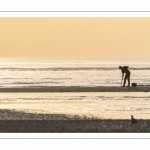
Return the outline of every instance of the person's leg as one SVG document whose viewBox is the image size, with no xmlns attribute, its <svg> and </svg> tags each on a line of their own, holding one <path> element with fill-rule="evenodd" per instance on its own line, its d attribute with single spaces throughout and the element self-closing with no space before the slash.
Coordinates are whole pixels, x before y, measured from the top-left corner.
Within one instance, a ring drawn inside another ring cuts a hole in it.
<svg viewBox="0 0 150 150">
<path fill-rule="evenodd" d="M 128 88 L 130 85 L 130 74 L 127 74 L 128 84 Z"/>
<path fill-rule="evenodd" d="M 130 75 L 129 73 L 128 80 L 128 86 L 130 86 Z"/>
<path fill-rule="evenodd" d="M 125 86 L 127 77 L 127 75 L 125 75 L 124 81 L 124 85 L 122 86 Z"/>
</svg>

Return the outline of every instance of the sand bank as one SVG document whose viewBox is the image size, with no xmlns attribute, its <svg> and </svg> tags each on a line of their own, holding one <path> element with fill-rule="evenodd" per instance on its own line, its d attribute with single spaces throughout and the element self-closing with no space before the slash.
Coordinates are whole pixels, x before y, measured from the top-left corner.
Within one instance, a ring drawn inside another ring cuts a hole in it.
<svg viewBox="0 0 150 150">
<path fill-rule="evenodd" d="M 38 87 L 32 86 L 28 87 L 17 87 L 19 88 L 13 87 L 4 88 L 2 87 L 0 88 L 0 92 L 150 92 L 150 86 L 144 86 L 130 87 L 108 86 L 104 86 L 90 87 L 74 86 L 45 86 L 47 87 L 43 86 Z"/>
</svg>

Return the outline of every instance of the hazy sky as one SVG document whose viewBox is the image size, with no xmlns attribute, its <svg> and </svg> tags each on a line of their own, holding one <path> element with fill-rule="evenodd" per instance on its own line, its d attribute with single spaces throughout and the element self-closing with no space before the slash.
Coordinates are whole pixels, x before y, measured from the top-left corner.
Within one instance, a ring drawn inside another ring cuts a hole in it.
<svg viewBox="0 0 150 150">
<path fill-rule="evenodd" d="M 150 18 L 0 18 L 0 57 L 39 57 L 62 58 L 150 58 Z"/>
</svg>

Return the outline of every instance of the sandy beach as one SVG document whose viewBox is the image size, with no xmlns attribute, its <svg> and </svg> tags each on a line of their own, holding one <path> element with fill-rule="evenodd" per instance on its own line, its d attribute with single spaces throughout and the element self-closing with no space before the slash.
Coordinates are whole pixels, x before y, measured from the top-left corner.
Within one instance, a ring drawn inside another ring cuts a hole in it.
<svg viewBox="0 0 150 150">
<path fill-rule="evenodd" d="M 50 133 L 149 133 L 150 131 L 150 120 L 138 120 L 138 123 L 134 125 L 133 126 L 130 122 L 130 120 L 1 120 L 0 123 L 0 132 L 3 133 Z"/>
<path fill-rule="evenodd" d="M 92 92 L 84 93 L 80 92 L 72 93 L 45 93 L 34 93 L 28 92 L 30 93 L 17 93 L 17 98 L 15 93 L 1 93 L 0 110 L 0 133 L 7 132 L 38 132 L 53 133 L 51 132 L 60 133 L 66 133 L 70 132 L 81 133 L 85 132 L 86 133 L 90 132 L 92 133 L 111 132 L 109 133 L 121 132 L 119 133 L 128 132 L 141 132 L 150 133 L 150 122 L 149 113 L 150 105 L 147 100 L 142 100 L 143 94 L 139 92 L 139 97 L 141 97 L 140 101 L 134 100 L 129 101 L 127 97 L 123 100 L 119 98 L 118 100 L 109 99 L 112 95 L 114 98 L 116 94 L 119 95 L 119 93 L 111 92 L 105 93 L 90 93 Z M 130 120 L 131 113 L 135 116 L 138 122 L 138 123 L 133 125 Z M 43 96 L 52 97 L 52 100 L 46 99 L 42 100 Z M 91 100 L 92 96 L 101 96 L 102 98 L 99 97 L 97 100 L 92 99 Z M 132 95 L 132 93 L 126 93 L 126 96 Z M 78 100 L 79 96 L 83 98 L 82 100 Z M 56 95 L 58 100 L 53 100 Z M 106 100 L 102 97 L 107 95 Z M 65 96 L 70 97 L 65 100 Z M 38 97 L 38 100 L 34 100 L 34 98 Z M 23 100 L 19 97 L 26 98 Z M 124 93 L 120 93 L 120 95 L 124 95 Z M 149 95 L 147 92 L 147 98 Z M 8 100 L 5 100 L 6 96 Z M 134 107 L 131 106 L 134 105 Z"/>
<path fill-rule="evenodd" d="M 5 88 L 1 87 L 0 90 L 0 92 L 150 92 L 150 86 L 143 86 L 131 87 L 127 87 L 111 86 L 100 86 L 92 87 L 76 86 L 37 86 L 39 87 L 34 86 L 30 86 L 28 87 L 18 87 L 20 88 L 15 87 L 11 87 Z"/>
<path fill-rule="evenodd" d="M 88 118 L 81 118 L 77 116 L 73 116 L 71 117 L 66 115 L 60 114 L 62 115 L 54 114 L 38 114 L 28 113 L 18 112 L 14 110 L 0 110 L 1 116 L 5 118 L 6 114 L 10 120 L 0 120 L 0 132 L 3 133 L 25 133 L 55 133 L 149 133 L 150 131 L 150 120 L 136 120 L 139 122 L 136 124 L 132 124 L 129 119 L 128 121 L 127 119 L 121 120 L 118 119 L 114 120 L 108 119 L 110 120 L 104 119 L 105 120 L 100 119 Z M 21 120 L 12 120 L 13 117 L 21 118 Z M 45 119 L 43 120 L 37 120 L 35 119 L 40 118 Z M 28 120 L 24 120 L 24 118 L 28 118 Z M 51 119 L 52 120 L 47 120 L 47 119 Z"/>
</svg>

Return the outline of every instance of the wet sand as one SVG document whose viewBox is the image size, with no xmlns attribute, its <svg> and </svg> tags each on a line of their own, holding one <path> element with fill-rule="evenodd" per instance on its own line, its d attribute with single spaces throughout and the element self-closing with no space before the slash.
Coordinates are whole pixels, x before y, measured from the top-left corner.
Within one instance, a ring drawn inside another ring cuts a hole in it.
<svg viewBox="0 0 150 150">
<path fill-rule="evenodd" d="M 137 124 L 132 124 L 131 121 L 126 119 L 122 120 L 117 119 L 115 120 L 110 120 L 112 119 L 107 120 L 92 118 L 81 118 L 78 116 L 68 116 L 64 114 L 37 114 L 21 112 L 18 112 L 14 110 L 0 110 L 1 117 L 5 118 L 6 114 L 7 116 L 10 120 L 0 120 L 0 132 L 3 133 L 18 133 L 16 132 L 23 133 L 52 133 L 150 133 L 150 120 L 137 120 Z M 16 120 L 12 120 L 12 116 L 16 117 L 16 116 L 21 119 Z M 37 118 L 41 118 L 44 120 L 37 120 Z M 28 120 L 23 120 L 25 118 Z M 47 120 L 47 119 L 51 119 L 52 120 Z"/>
<path fill-rule="evenodd" d="M 42 98 L 42 97 L 37 100 L 11 100 L 5 101 L 7 100 L 1 100 L 0 103 L 0 110 L 8 110 L 9 112 L 13 112 L 12 110 L 19 113 L 16 114 L 18 115 L 11 113 L 4 113 L 5 115 L 1 114 L 0 116 L 0 120 L 52 120 L 56 119 L 58 120 L 62 119 L 61 117 L 53 118 L 50 114 L 54 114 L 58 116 L 61 114 L 65 115 L 65 116 L 70 119 L 75 117 L 73 116 L 78 116 L 79 119 L 83 119 L 85 118 L 92 119 L 90 118 L 101 119 L 130 119 L 131 115 L 133 115 L 138 119 L 150 119 L 150 102 L 147 100 L 130 100 L 129 98 L 126 100 L 107 100 L 109 99 L 96 100 L 90 99 L 92 100 L 86 100 L 86 96 L 84 99 L 80 100 L 74 99 L 70 100 L 39 100 Z M 18 116 L 20 111 L 20 114 L 29 114 L 27 115 L 22 115 Z M 41 116 L 37 114 L 42 114 L 40 115 L 44 117 L 38 117 Z M 63 96 L 63 92 L 62 94 L 57 94 Z M 36 96 L 40 96 L 40 92 L 39 94 Z M 92 95 L 93 93 L 89 94 L 87 95 Z M 32 95 L 35 94 L 34 92 Z M 30 94 L 32 93 L 27 93 Z M 26 96 L 25 94 L 24 97 Z"/>
<path fill-rule="evenodd" d="M 0 133 L 18 133 L 16 132 L 23 133 L 75 133 L 150 133 L 150 119 L 142 119 L 136 118 L 137 120 L 137 124 L 132 124 L 130 119 L 102 119 L 98 117 L 94 116 L 89 116 L 85 114 L 86 115 L 74 114 L 69 114 L 64 113 L 64 114 L 59 112 L 57 113 L 48 113 L 51 111 L 38 110 L 18 108 L 19 109 L 0 109 Z M 14 106 L 17 107 L 15 103 L 13 103 Z"/>
<path fill-rule="evenodd" d="M 2 102 L 1 100 L 0 117 L 0 132 L 3 133 L 9 132 L 10 133 L 22 132 L 29 133 L 37 132 L 48 133 L 129 133 L 150 133 L 150 119 L 144 119 L 136 118 L 138 123 L 133 125 L 130 120 L 130 115 L 128 119 L 113 119 L 99 118 L 95 116 L 91 117 L 85 114 L 81 115 L 77 114 L 56 113 L 45 112 L 44 109 L 39 110 L 38 108 L 35 110 L 28 109 L 31 102 L 24 104 L 22 103 L 22 106 L 27 106 L 27 108 L 22 107 L 22 109 L 18 104 L 22 102 Z M 81 88 L 75 87 L 40 87 L 38 88 L 32 87 L 30 88 L 0 88 L 0 92 L 57 92 L 94 92 L 149 92 L 149 87 L 112 87 L 79 87 Z M 36 104 L 41 107 L 44 102 Z M 44 107 L 48 105 L 46 102 Z M 2 106 L 7 106 L 5 107 L 3 109 Z M 34 104 L 30 106 L 32 107 L 35 103 L 32 103 Z M 10 108 L 7 108 L 10 104 Z M 91 102 L 88 104 L 92 104 Z M 25 105 L 28 103 L 29 105 Z"/>
<path fill-rule="evenodd" d="M 143 86 L 131 87 L 109 86 L 104 86 L 90 87 L 74 86 L 48 86 L 50 87 L 46 86 L 47 87 L 43 86 L 35 87 L 36 86 L 31 86 L 29 87 L 21 87 L 17 88 L 11 87 L 5 88 L 1 87 L 0 90 L 0 92 L 150 92 L 150 86 Z"/>
</svg>

